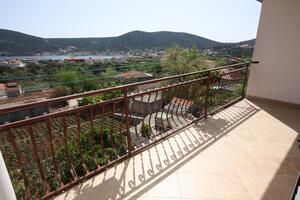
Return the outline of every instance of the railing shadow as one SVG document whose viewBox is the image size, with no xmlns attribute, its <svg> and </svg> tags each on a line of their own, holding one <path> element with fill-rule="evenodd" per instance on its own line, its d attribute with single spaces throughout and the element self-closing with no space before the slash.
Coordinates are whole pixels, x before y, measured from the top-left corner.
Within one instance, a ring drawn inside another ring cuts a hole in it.
<svg viewBox="0 0 300 200">
<path fill-rule="evenodd" d="M 239 102 L 234 105 L 227 108 L 211 117 L 206 120 L 202 120 L 192 125 L 181 132 L 173 134 L 165 140 L 137 155 L 85 182 L 78 185 L 59 197 L 65 199 L 71 198 L 77 200 L 90 199 L 88 200 L 99 199 L 106 200 L 135 199 L 143 194 L 167 177 L 173 172 L 181 167 L 226 135 L 232 130 L 259 111 L 259 110 L 245 100 Z"/>
</svg>

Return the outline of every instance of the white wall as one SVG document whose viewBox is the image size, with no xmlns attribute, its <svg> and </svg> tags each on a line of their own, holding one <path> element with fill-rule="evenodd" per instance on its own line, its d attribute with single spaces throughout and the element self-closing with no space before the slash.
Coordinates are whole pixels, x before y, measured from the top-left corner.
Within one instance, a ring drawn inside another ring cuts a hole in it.
<svg viewBox="0 0 300 200">
<path fill-rule="evenodd" d="M 300 104 L 300 0 L 263 0 L 261 16 L 257 36 L 256 44 L 253 57 L 253 60 L 259 60 L 260 64 L 253 64 L 251 67 L 247 91 L 247 95 L 252 96 L 269 99 L 291 103 Z"/>
<path fill-rule="evenodd" d="M 1 151 L 0 152 L 0 199 L 3 200 L 16 200 L 16 197 L 14 192 L 13 187 L 11 183 L 10 178 L 3 159 Z"/>
</svg>

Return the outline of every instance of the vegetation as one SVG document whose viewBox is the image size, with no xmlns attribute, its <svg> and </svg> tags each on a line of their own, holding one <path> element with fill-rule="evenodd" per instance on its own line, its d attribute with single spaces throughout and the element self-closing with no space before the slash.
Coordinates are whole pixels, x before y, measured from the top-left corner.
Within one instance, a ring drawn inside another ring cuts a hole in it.
<svg viewBox="0 0 300 200">
<path fill-rule="evenodd" d="M 91 129 L 82 131 L 79 138 L 75 137 L 71 137 L 67 139 L 67 144 L 55 150 L 55 158 L 59 166 L 59 175 L 53 168 L 52 158 L 47 154 L 43 159 L 43 163 L 46 179 L 51 191 L 58 189 L 62 185 L 59 183 L 67 184 L 74 180 L 71 172 L 73 168 L 78 177 L 84 176 L 87 172 L 91 172 L 97 168 L 105 165 L 110 162 L 127 153 L 127 143 L 124 135 L 116 131 L 107 125 L 103 125 L 102 131 L 99 126 L 95 126 Z M 34 170 L 29 170 L 27 175 L 31 175 L 30 185 L 29 188 L 32 195 L 30 199 L 38 199 L 45 195 L 46 187 L 39 178 L 38 171 Z M 19 178 L 13 178 L 13 185 L 16 193 L 17 199 L 24 199 L 25 191 L 24 182 Z M 36 169 L 31 159 L 26 164 L 27 167 L 32 167 L 32 169 Z M 69 157 L 70 163 L 68 163 L 67 152 Z M 82 160 L 81 157 L 79 152 L 82 152 Z M 103 145 L 101 142 L 103 139 Z"/>
<path fill-rule="evenodd" d="M 141 126 L 141 127 L 140 131 L 143 137 L 150 138 L 151 134 L 151 132 L 149 124 L 145 124 L 144 121 Z"/>
<path fill-rule="evenodd" d="M 197 49 L 198 48 L 194 47 L 190 49 L 185 49 L 177 45 L 175 47 L 167 49 L 166 51 L 166 55 L 163 61 L 163 69 L 166 74 L 171 75 L 177 75 L 190 72 L 202 70 L 206 69 L 206 67 L 204 61 L 207 60 L 207 57 L 200 54 Z"/>
<path fill-rule="evenodd" d="M 51 94 L 51 98 L 55 98 L 69 95 L 71 94 L 71 89 L 69 87 L 65 86 L 59 86 L 55 88 L 54 88 Z"/>
</svg>

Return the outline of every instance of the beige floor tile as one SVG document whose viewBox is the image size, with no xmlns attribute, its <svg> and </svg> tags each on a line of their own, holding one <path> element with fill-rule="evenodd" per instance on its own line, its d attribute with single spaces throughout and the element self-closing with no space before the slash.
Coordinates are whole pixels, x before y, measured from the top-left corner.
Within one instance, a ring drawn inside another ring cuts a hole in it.
<svg viewBox="0 0 300 200">
<path fill-rule="evenodd" d="M 212 175 L 208 174 L 188 173 L 179 173 L 179 181 L 181 192 L 181 198 L 208 198 L 215 199 L 218 197 L 215 193 L 213 188 L 215 183 Z"/>
<path fill-rule="evenodd" d="M 158 179 L 151 183 L 151 186 L 147 192 L 147 196 L 150 197 L 170 198 L 179 198 L 180 196 L 180 189 L 178 181 L 178 175 L 175 173 L 171 173 L 173 174 L 166 174 L 162 176 L 164 177 L 159 177 Z"/>
<path fill-rule="evenodd" d="M 251 200 L 251 194 L 250 194 L 240 178 L 236 175 L 232 174 L 218 174 L 212 177 L 215 184 L 213 186 L 218 199 L 232 199 L 247 200 Z"/>
<path fill-rule="evenodd" d="M 248 156 L 250 157 L 243 157 L 233 158 L 229 158 L 229 164 L 231 168 L 235 170 L 236 173 L 243 174 L 266 174 L 267 172 L 266 170 L 260 162 L 255 158 Z"/>
</svg>

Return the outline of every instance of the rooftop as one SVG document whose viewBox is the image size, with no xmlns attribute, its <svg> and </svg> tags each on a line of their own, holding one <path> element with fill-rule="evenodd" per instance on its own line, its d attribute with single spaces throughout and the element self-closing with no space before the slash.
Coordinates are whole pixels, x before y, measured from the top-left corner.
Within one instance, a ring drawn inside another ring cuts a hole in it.
<svg viewBox="0 0 300 200">
<path fill-rule="evenodd" d="M 132 70 L 130 71 L 119 74 L 121 75 L 119 76 L 125 79 L 135 78 L 139 78 L 152 77 L 152 76 L 153 75 L 142 72 L 134 70 Z"/>
<path fill-rule="evenodd" d="M 300 168 L 299 151 L 297 140 L 300 129 L 300 108 L 266 102 L 243 100 L 212 116 L 205 120 L 200 121 L 179 132 L 172 135 L 162 142 L 155 145 L 148 149 L 102 173 L 84 182 L 55 198 L 55 200 L 62 200 L 73 199 L 80 200 L 87 199 L 91 200 L 95 199 L 112 200 L 125 199 L 156 200 L 165 199 L 172 200 L 183 199 L 265 199 L 280 200 L 289 199 Z"/>
</svg>

